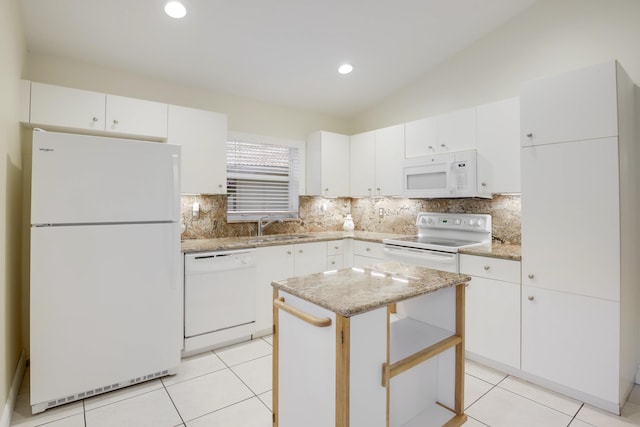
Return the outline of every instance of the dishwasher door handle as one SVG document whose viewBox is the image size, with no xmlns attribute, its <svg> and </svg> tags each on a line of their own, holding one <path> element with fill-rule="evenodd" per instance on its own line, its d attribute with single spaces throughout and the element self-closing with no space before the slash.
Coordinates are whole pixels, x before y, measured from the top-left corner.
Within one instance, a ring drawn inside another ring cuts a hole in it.
<svg viewBox="0 0 640 427">
<path fill-rule="evenodd" d="M 320 318 L 316 317 L 285 303 L 284 298 L 281 297 L 273 301 L 274 306 L 314 326 L 319 327 L 327 327 L 331 325 L 331 318 Z"/>
</svg>

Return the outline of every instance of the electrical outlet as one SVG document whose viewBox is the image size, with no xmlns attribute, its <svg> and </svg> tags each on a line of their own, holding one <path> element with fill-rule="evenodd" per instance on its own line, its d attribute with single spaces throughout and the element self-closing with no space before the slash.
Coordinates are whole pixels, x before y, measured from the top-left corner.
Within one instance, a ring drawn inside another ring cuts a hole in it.
<svg viewBox="0 0 640 427">
<path fill-rule="evenodd" d="M 383 218 L 384 216 L 384 208 L 379 208 L 378 214 L 380 218 Z"/>
</svg>

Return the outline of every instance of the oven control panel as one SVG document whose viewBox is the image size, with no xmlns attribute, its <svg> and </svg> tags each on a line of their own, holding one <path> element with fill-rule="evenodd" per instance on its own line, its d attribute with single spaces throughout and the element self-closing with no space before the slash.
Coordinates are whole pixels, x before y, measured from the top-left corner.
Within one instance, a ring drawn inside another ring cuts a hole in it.
<svg viewBox="0 0 640 427">
<path fill-rule="evenodd" d="M 419 229 L 451 229 L 484 232 L 491 232 L 491 216 L 479 214 L 453 214 L 431 213 L 419 213 L 416 224 Z"/>
</svg>

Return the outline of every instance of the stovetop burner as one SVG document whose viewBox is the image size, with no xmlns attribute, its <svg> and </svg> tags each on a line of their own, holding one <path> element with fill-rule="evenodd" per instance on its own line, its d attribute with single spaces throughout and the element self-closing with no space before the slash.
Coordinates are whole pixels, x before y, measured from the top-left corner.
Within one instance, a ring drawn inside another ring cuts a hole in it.
<svg viewBox="0 0 640 427">
<path fill-rule="evenodd" d="M 491 241 L 491 219 L 490 215 L 419 213 L 417 219 L 418 235 L 401 238 L 383 240 L 384 244 L 424 250 L 435 250 L 445 252 L 456 253 L 461 248 L 480 245 Z"/>
</svg>

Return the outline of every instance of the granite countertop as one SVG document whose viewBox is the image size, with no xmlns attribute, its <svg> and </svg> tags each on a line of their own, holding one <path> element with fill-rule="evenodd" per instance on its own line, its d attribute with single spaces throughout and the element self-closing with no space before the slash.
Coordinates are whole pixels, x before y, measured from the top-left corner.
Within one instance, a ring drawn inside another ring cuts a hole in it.
<svg viewBox="0 0 640 427">
<path fill-rule="evenodd" d="M 489 257 L 510 260 L 521 261 L 521 246 L 513 244 L 492 243 L 483 245 L 459 249 L 460 254 L 472 255 Z"/>
<path fill-rule="evenodd" d="M 273 287 L 322 307 L 344 317 L 350 317 L 420 295 L 436 291 L 440 289 L 465 283 L 471 280 L 470 276 L 457 274 L 394 262 L 381 262 L 370 267 L 342 269 L 271 282 Z"/>
<path fill-rule="evenodd" d="M 198 239 L 186 240 L 181 242 L 181 250 L 185 253 L 252 248 L 300 243 L 304 243 L 335 240 L 340 240 L 346 238 L 353 238 L 358 240 L 382 243 L 382 239 L 389 238 L 405 237 L 405 235 L 399 234 L 356 231 L 344 232 L 346 231 L 330 231 L 328 232 L 317 232 L 293 234 L 287 234 L 267 235 L 260 237 L 232 237 L 208 239 Z"/>
</svg>

